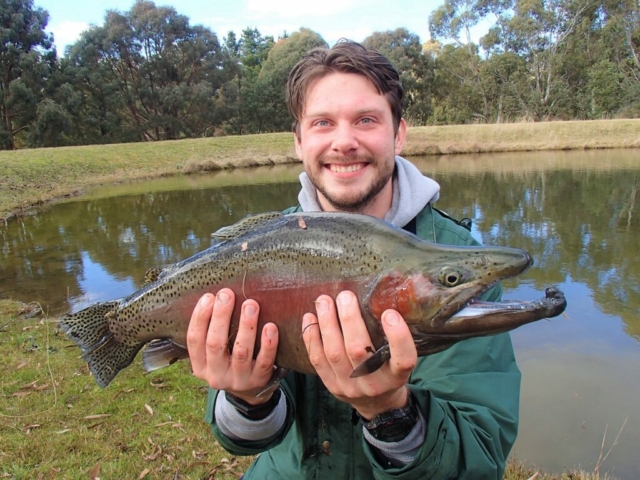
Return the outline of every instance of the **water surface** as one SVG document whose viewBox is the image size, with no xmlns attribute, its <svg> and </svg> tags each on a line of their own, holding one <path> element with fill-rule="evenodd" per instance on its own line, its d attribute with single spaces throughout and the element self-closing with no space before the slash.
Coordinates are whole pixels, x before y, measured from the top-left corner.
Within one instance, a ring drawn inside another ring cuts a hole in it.
<svg viewBox="0 0 640 480">
<path fill-rule="evenodd" d="M 570 302 L 565 316 L 525 326 L 511 333 L 523 375 L 520 432 L 515 448 L 517 458 L 540 466 L 548 473 L 572 467 L 594 470 L 606 431 L 605 455 L 626 419 L 626 425 L 600 471 L 609 471 L 621 479 L 640 479 L 640 416 L 636 402 L 640 397 L 640 262 L 638 258 L 640 226 L 638 191 L 640 184 L 640 150 L 505 154 L 412 159 L 421 170 L 442 184 L 441 198 L 436 205 L 456 218 L 472 218 L 474 235 L 487 245 L 509 245 L 530 251 L 536 265 L 519 278 L 506 282 L 505 299 L 537 299 L 548 285 L 559 285 Z M 210 233 L 251 213 L 281 209 L 297 203 L 299 164 L 157 180 L 95 190 L 89 197 L 55 205 L 45 212 L 12 222 L 0 231 L 0 297 L 39 302 L 52 314 L 127 295 L 142 284 L 144 273 L 151 266 L 179 261 L 210 245 Z"/>
</svg>

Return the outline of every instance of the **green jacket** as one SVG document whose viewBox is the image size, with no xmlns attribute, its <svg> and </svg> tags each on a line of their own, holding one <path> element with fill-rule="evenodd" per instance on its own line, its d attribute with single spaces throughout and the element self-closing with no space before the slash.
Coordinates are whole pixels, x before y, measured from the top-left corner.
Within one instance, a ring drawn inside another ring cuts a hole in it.
<svg viewBox="0 0 640 480">
<path fill-rule="evenodd" d="M 515 361 L 509 334 L 500 335 L 470 339 L 458 343 L 443 352 L 420 358 L 410 378 L 410 389 L 426 420 L 426 436 L 423 446 L 413 462 L 401 468 L 388 467 L 379 462 L 374 449 L 363 439 L 361 424 L 352 425 L 352 408 L 331 395 L 317 376 L 289 373 L 281 384 L 287 400 L 290 414 L 281 430 L 274 437 L 259 441 L 234 441 L 225 436 L 215 424 L 214 405 L 217 391 L 210 389 L 206 416 L 215 437 L 226 450 L 235 455 L 260 455 L 246 472 L 244 479 L 251 479 L 388 479 L 501 479 L 510 449 L 516 439 L 519 407 L 520 373 Z M 416 218 L 417 236 L 442 244 L 478 245 L 467 230 L 428 206 Z M 484 300 L 499 300 L 503 288 L 498 285 L 484 295 Z M 292 208 L 284 212 L 290 213 L 298 209 Z"/>
</svg>

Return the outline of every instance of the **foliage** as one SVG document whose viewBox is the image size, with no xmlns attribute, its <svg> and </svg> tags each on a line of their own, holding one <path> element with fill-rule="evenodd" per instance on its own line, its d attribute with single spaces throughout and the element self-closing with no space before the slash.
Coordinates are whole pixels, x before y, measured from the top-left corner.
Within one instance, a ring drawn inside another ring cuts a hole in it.
<svg viewBox="0 0 640 480">
<path fill-rule="evenodd" d="M 433 38 L 444 43 L 439 52 L 436 73 L 435 117 L 433 123 L 518 120 L 537 121 L 557 119 L 599 118 L 623 113 L 623 98 L 633 105 L 638 103 L 636 94 L 639 77 L 640 27 L 637 2 L 626 0 L 619 2 L 591 2 L 587 0 L 448 0 L 430 16 L 430 30 Z M 491 19 L 495 22 L 476 46 L 471 40 L 471 29 L 481 21 Z"/>
<path fill-rule="evenodd" d="M 243 31 L 240 39 L 236 40 L 234 32 L 230 32 L 225 41 L 225 47 L 227 55 L 234 67 L 235 76 L 225 84 L 218 97 L 219 105 L 224 106 L 229 113 L 223 128 L 224 133 L 233 134 L 259 133 L 264 129 L 263 125 L 268 124 L 269 118 L 260 107 L 265 100 L 265 93 L 258 81 L 259 74 L 269 52 L 275 43 L 273 37 L 269 36 L 263 37 L 257 29 L 248 28 Z"/>
<path fill-rule="evenodd" d="M 213 98 L 226 79 L 226 73 L 222 68 L 222 53 L 216 35 L 203 26 L 190 26 L 188 19 L 170 7 L 156 7 L 152 1 L 138 0 L 127 14 L 108 10 L 103 27 L 95 26 L 83 33 L 81 40 L 71 47 L 69 54 L 70 63 L 76 70 L 77 79 L 74 85 L 82 87 L 85 98 L 97 111 L 86 111 L 85 114 L 106 120 L 108 113 L 116 111 L 121 122 L 141 140 L 164 140 L 211 135 L 221 120 Z M 114 124 L 102 121 L 108 135 L 113 135 Z M 117 94 L 116 102 L 105 98 L 104 90 Z"/>
<path fill-rule="evenodd" d="M 0 4 L 0 36 L 2 43 L 0 50 L 0 149 L 12 149 L 25 141 L 21 136 L 33 122 L 38 122 L 42 127 L 52 119 L 47 106 L 39 107 L 41 102 L 46 100 L 43 93 L 45 83 L 55 69 L 57 60 L 52 36 L 44 32 L 48 22 L 48 13 L 41 8 L 35 8 L 32 0 L 3 0 Z"/>
<path fill-rule="evenodd" d="M 411 124 L 420 125 L 426 124 L 431 112 L 431 86 L 433 82 L 433 60 L 431 56 L 422 52 L 422 47 L 418 36 L 403 28 L 399 28 L 394 31 L 376 32 L 363 41 L 363 45 L 377 50 L 387 57 L 393 63 L 394 67 L 398 70 L 405 93 L 405 116 Z"/>
<path fill-rule="evenodd" d="M 262 93 L 262 100 L 258 106 L 262 115 L 270 119 L 269 123 L 262 131 L 289 131 L 291 127 L 291 119 L 286 108 L 285 95 L 285 87 L 288 75 L 293 67 L 304 55 L 308 51 L 316 47 L 323 47 L 327 45 L 320 35 L 306 28 L 301 28 L 299 32 L 295 32 L 286 38 L 281 39 L 271 48 L 258 76 L 258 85 Z"/>
<path fill-rule="evenodd" d="M 172 7 L 159 7 L 149 0 L 136 0 L 128 12 L 107 11 L 102 25 L 90 26 L 59 60 L 51 36 L 45 32 L 49 14 L 29 0 L 5 0 L 0 6 L 3 42 L 0 52 L 0 149 L 147 141 L 288 131 L 291 123 L 284 101 L 284 86 L 291 67 L 311 48 L 327 44 L 319 34 L 304 28 L 276 39 L 262 35 L 256 27 L 245 28 L 239 36 L 230 31 L 221 43 L 212 29 L 192 24 Z M 406 94 L 405 116 L 412 126 L 429 125 L 640 117 L 640 13 L 637 0 L 447 0 L 428 17 L 431 39 L 423 45 L 417 35 L 403 28 L 373 33 L 362 42 L 386 54 L 399 71 Z M 474 37 L 477 27 L 488 25 L 488 30 L 478 41 Z"/>
</svg>

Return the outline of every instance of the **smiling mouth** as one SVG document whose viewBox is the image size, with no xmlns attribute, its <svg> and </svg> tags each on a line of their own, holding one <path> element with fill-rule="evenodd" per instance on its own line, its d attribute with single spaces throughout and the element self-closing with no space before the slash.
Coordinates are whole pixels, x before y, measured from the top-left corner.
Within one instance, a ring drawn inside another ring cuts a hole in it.
<svg viewBox="0 0 640 480">
<path fill-rule="evenodd" d="M 328 166 L 331 171 L 335 173 L 351 173 L 356 172 L 364 168 L 367 165 L 362 163 L 356 163 L 358 164 L 344 165 L 330 164 Z"/>
</svg>

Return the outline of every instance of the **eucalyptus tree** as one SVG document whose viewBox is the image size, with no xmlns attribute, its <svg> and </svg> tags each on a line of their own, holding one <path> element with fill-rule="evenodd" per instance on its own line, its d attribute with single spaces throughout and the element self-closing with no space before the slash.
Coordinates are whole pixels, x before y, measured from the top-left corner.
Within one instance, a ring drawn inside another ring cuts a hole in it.
<svg viewBox="0 0 640 480">
<path fill-rule="evenodd" d="M 119 105 L 118 115 L 124 120 L 126 130 L 134 132 L 139 140 L 162 140 L 211 135 L 222 120 L 216 107 L 215 95 L 226 80 L 221 48 L 215 33 L 201 25 L 191 26 L 187 17 L 179 14 L 171 7 L 157 7 L 152 1 L 138 0 L 127 13 L 107 10 L 104 26 L 92 26 L 69 51 L 71 61 L 86 68 L 85 94 L 107 110 L 108 104 Z M 101 98 L 103 89 L 119 98 L 115 99 Z"/>
<path fill-rule="evenodd" d="M 640 8 L 637 0 L 604 0 L 598 9 L 593 23 L 599 27 L 599 37 L 596 45 L 599 56 L 589 73 L 589 84 L 594 116 L 617 114 L 634 117 L 640 117 Z"/>
<path fill-rule="evenodd" d="M 224 127 L 226 133 L 239 134 L 259 132 L 263 121 L 259 110 L 260 100 L 263 94 L 258 81 L 258 77 L 263 64 L 267 58 L 269 52 L 275 43 L 273 37 L 261 35 L 258 29 L 248 27 L 243 30 L 241 37 L 237 40 L 234 33 L 230 32 L 225 40 L 224 49 L 228 57 L 232 59 L 232 78 L 224 86 L 219 96 L 219 103 L 228 108 L 230 113 Z"/>
<path fill-rule="evenodd" d="M 423 52 L 419 37 L 404 28 L 399 28 L 393 31 L 375 32 L 363 41 L 364 46 L 378 50 L 391 61 L 399 72 L 401 80 L 405 93 L 405 116 L 412 125 L 425 125 L 428 121 L 431 111 L 431 88 L 433 81 L 433 59 L 429 52 Z"/>
<path fill-rule="evenodd" d="M 500 44 L 502 51 L 515 53 L 526 61 L 529 81 L 524 89 L 518 89 L 520 103 L 525 109 L 522 116 L 530 120 L 542 120 L 573 113 L 568 105 L 571 101 L 572 87 L 562 67 L 563 63 L 570 62 L 573 54 L 567 47 L 567 43 L 589 10 L 593 10 L 595 4 L 594 0 L 482 0 L 478 5 L 478 12 L 483 15 L 491 11 L 498 19 L 489 39 L 484 39 L 485 45 L 491 47 Z"/>
<path fill-rule="evenodd" d="M 290 131 L 292 123 L 285 102 L 285 87 L 289 73 L 295 64 L 313 47 L 327 46 L 325 40 L 317 33 L 309 29 L 301 28 L 300 30 L 292 33 L 284 38 L 280 38 L 268 52 L 267 58 L 263 63 L 257 79 L 257 87 L 260 94 L 254 107 L 257 115 L 256 120 L 259 132 Z"/>
<path fill-rule="evenodd" d="M 443 45 L 436 57 L 435 77 L 436 107 L 434 118 L 436 123 L 453 121 L 463 123 L 477 121 L 492 122 L 491 100 L 481 73 L 483 61 L 479 47 L 472 39 L 472 29 L 477 26 L 482 17 L 478 11 L 477 0 L 445 0 L 444 4 L 433 12 L 429 19 L 429 28 L 432 39 L 440 41 Z"/>
<path fill-rule="evenodd" d="M 39 119 L 41 128 L 46 130 L 48 121 L 56 117 L 56 106 L 50 102 L 43 103 L 45 99 L 44 93 L 47 80 L 51 77 L 57 66 L 56 52 L 53 43 L 53 36 L 45 32 L 49 16 L 43 8 L 35 7 L 32 0 L 3 0 L 0 4 L 0 75 L 0 149 L 12 149 L 20 144 L 28 144 L 30 139 L 28 134 L 35 121 Z"/>
</svg>

